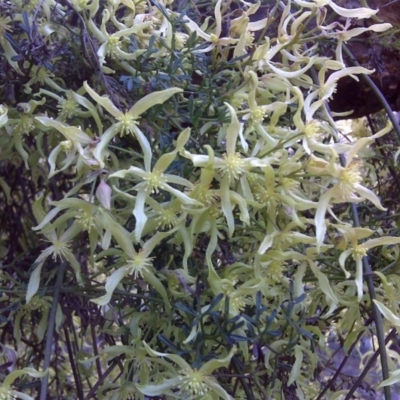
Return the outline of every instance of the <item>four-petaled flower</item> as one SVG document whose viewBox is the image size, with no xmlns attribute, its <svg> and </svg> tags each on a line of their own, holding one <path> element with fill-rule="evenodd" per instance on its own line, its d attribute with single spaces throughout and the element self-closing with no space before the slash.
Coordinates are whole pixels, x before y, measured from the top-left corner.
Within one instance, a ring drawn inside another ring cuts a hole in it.
<svg viewBox="0 0 400 400">
<path fill-rule="evenodd" d="M 351 247 L 341 253 L 339 259 L 339 264 L 345 274 L 346 278 L 350 278 L 350 273 L 346 270 L 345 265 L 347 259 L 351 255 L 356 264 L 355 282 L 357 289 L 357 296 L 359 301 L 361 301 L 363 294 L 363 267 L 362 260 L 367 254 L 370 249 L 379 246 L 399 244 L 400 242 L 400 238 L 396 237 L 391 237 L 385 236 L 367 240 L 361 243 L 358 241 L 365 239 L 373 234 L 373 231 L 365 228 L 357 227 L 353 227 L 346 225 L 334 225 L 341 234 L 344 241 L 350 245 Z"/>
<path fill-rule="evenodd" d="M 392 124 L 388 124 L 386 127 L 371 137 L 359 139 L 351 148 L 347 155 L 345 165 L 341 166 L 336 163 L 337 153 L 331 148 L 332 157 L 329 163 L 321 158 L 313 157 L 313 164 L 318 166 L 317 170 L 331 176 L 335 182 L 333 186 L 320 196 L 315 216 L 317 247 L 321 245 L 324 239 L 326 231 L 325 215 L 331 201 L 338 202 L 351 202 L 355 203 L 363 201 L 366 199 L 370 201 L 380 210 L 385 210 L 381 204 L 379 199 L 375 193 L 369 189 L 361 185 L 362 178 L 361 173 L 362 161 L 355 158 L 360 150 L 375 139 L 389 132 Z"/>
<path fill-rule="evenodd" d="M 153 357 L 165 357 L 169 359 L 179 366 L 180 370 L 178 376 L 172 378 L 166 379 L 159 384 L 155 384 L 137 385 L 138 390 L 147 396 L 158 396 L 163 395 L 171 389 L 178 388 L 181 398 L 195 399 L 199 399 L 209 395 L 214 395 L 212 398 L 216 396 L 225 400 L 234 400 L 218 382 L 212 375 L 215 370 L 223 367 L 227 367 L 236 350 L 234 347 L 223 359 L 213 359 L 207 362 L 197 369 L 192 367 L 181 357 L 177 355 L 157 352 L 144 343 L 148 353 Z"/>
<path fill-rule="evenodd" d="M 208 52 L 212 50 L 218 46 L 226 46 L 238 42 L 238 39 L 233 39 L 229 37 L 221 37 L 222 27 L 222 21 L 221 8 L 222 0 L 218 0 L 215 7 L 215 16 L 216 26 L 215 33 L 209 34 L 203 31 L 196 23 L 186 16 L 185 17 L 188 22 L 186 22 L 186 25 L 190 31 L 195 32 L 200 37 L 210 43 L 206 48 L 199 50 L 195 51 L 199 53 L 204 53 Z"/>
<path fill-rule="evenodd" d="M 136 219 L 135 234 L 136 241 L 140 241 L 143 229 L 146 223 L 147 219 L 144 209 L 146 198 L 153 193 L 157 193 L 160 189 L 168 192 L 180 200 L 183 204 L 196 205 L 200 205 L 200 203 L 179 190 L 172 187 L 169 183 L 179 185 L 191 189 L 194 185 L 189 181 L 181 177 L 175 175 L 164 173 L 189 139 L 190 133 L 190 129 L 185 129 L 178 138 L 176 148 L 174 151 L 165 154 L 161 156 L 152 169 L 150 169 L 150 163 L 143 169 L 138 167 L 132 166 L 127 170 L 121 170 L 111 175 L 110 178 L 116 177 L 123 178 L 128 175 L 132 175 L 141 179 L 141 182 L 133 187 L 137 192 L 133 213 Z"/>
<path fill-rule="evenodd" d="M 107 96 L 99 96 L 85 81 L 84 86 L 86 90 L 92 98 L 112 115 L 116 119 L 116 123 L 106 130 L 102 136 L 93 153 L 102 168 L 104 167 L 104 159 L 107 145 L 118 133 L 123 134 L 134 134 L 138 141 L 142 149 L 143 153 L 145 167 L 146 171 L 150 170 L 151 160 L 151 149 L 150 142 L 138 126 L 138 120 L 140 115 L 155 105 L 164 103 L 167 100 L 174 94 L 182 92 L 182 89 L 176 88 L 171 88 L 161 91 L 156 91 L 145 96 L 138 101 L 128 110 L 123 112 L 118 109 Z"/>
</svg>

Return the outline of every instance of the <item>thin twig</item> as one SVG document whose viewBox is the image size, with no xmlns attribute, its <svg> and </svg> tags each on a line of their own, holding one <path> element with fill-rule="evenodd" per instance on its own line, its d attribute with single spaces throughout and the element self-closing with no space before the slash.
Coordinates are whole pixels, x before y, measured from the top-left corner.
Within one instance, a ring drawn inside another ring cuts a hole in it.
<svg viewBox="0 0 400 400">
<path fill-rule="evenodd" d="M 364 278 L 367 283 L 368 291 L 372 307 L 372 312 L 375 324 L 381 363 L 383 380 L 389 379 L 389 371 L 387 355 L 385 343 L 385 333 L 384 333 L 382 317 L 378 309 L 373 300 L 376 299 L 376 295 L 372 271 L 370 266 L 368 254 L 363 259 L 363 272 Z M 400 137 L 400 128 L 392 111 L 382 94 L 370 78 L 363 74 L 362 77 L 368 78 L 372 89 L 376 95 L 377 95 L 392 121 L 394 128 Z M 352 216 L 355 227 L 360 227 L 359 215 L 357 206 L 355 203 L 351 203 Z M 328 104 L 326 102 L 323 108 L 325 112 L 328 121 L 333 121 L 332 114 Z M 385 400 L 391 400 L 391 391 L 389 386 L 385 386 L 384 389 Z M 339 159 L 342 167 L 346 167 L 346 158 L 344 154 L 340 154 Z M 314 67 L 311 72 L 315 83 L 319 84 L 319 80 Z M 347 55 L 352 58 L 355 63 L 359 65 L 347 47 L 343 45 Z"/>
<path fill-rule="evenodd" d="M 59 300 L 60 290 L 63 280 L 65 271 L 68 264 L 67 262 L 62 262 L 57 273 L 57 277 L 55 291 L 54 289 L 52 304 L 49 316 L 49 320 L 46 335 L 46 339 L 43 369 L 48 371 L 49 370 L 52 351 L 53 341 L 57 309 Z M 40 396 L 39 400 L 47 400 L 48 384 L 48 373 L 43 378 L 41 383 L 41 387 Z"/>
<path fill-rule="evenodd" d="M 67 351 L 69 356 L 71 368 L 73 373 L 75 383 L 76 387 L 76 396 L 77 394 L 79 400 L 83 400 L 84 399 L 83 394 L 82 385 L 79 373 L 78 373 L 76 365 L 74 358 L 73 351 L 67 328 L 64 325 L 64 332 L 66 343 Z"/>
<path fill-rule="evenodd" d="M 357 337 L 353 343 L 350 347 L 348 351 L 348 353 L 342 360 L 334 375 L 329 380 L 327 384 L 324 388 L 319 394 L 316 400 L 322 400 L 325 394 L 332 386 L 338 377 L 342 370 L 346 364 L 353 350 L 354 350 L 362 336 L 364 335 L 364 331 L 360 331 Z M 365 325 L 369 325 L 372 321 L 372 318 L 369 318 Z"/>
<path fill-rule="evenodd" d="M 384 332 L 382 316 L 374 301 L 376 299 L 376 295 L 373 277 L 373 273 L 369 261 L 369 257 L 365 256 L 362 261 L 363 263 L 363 268 L 364 278 L 367 284 L 370 299 L 372 307 L 372 311 L 376 329 L 376 334 L 378 342 L 382 371 L 383 380 L 389 379 L 389 371 L 385 340 L 385 332 Z M 354 223 L 355 227 L 360 227 L 358 211 L 356 204 L 352 203 L 351 205 Z M 389 386 L 385 386 L 384 389 L 385 400 L 391 400 L 391 391 Z"/>
<path fill-rule="evenodd" d="M 352 396 L 364 379 L 364 378 L 375 362 L 379 355 L 379 350 L 380 349 L 376 350 L 371 358 L 353 385 L 350 390 L 347 394 L 344 400 L 349 400 L 353 397 Z M 385 346 L 387 345 L 389 341 L 393 339 L 396 335 L 396 330 L 397 329 L 393 328 L 388 335 L 385 340 Z M 384 387 L 385 388 L 388 386 Z"/>
<path fill-rule="evenodd" d="M 118 364 L 118 363 L 123 356 L 124 355 L 120 355 L 114 360 L 104 373 L 95 384 L 87 395 L 84 400 L 91 400 L 96 393 L 98 388 L 102 385 L 105 379 L 112 371 Z"/>
</svg>

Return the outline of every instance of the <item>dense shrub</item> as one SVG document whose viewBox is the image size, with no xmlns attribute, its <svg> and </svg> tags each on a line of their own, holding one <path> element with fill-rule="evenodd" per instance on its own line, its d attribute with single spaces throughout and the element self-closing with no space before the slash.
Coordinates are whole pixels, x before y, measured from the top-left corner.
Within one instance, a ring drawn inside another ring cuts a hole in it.
<svg viewBox="0 0 400 400">
<path fill-rule="evenodd" d="M 387 199 L 395 167 L 388 148 L 391 126 L 382 115 L 373 122 L 380 127 L 374 134 L 359 122 L 348 137 L 342 134 L 329 111 L 328 102 L 340 77 L 371 73 L 363 67 L 345 67 L 342 55 L 343 42 L 366 31 L 383 32 L 391 25 L 372 22 L 360 29 L 352 21 L 372 17 L 376 12 L 366 8 L 344 9 L 333 2 L 279 1 L 259 12 L 260 3 L 230 2 L 111 0 L 30 0 L 1 3 L 0 111 L 1 187 L 1 288 L 2 398 L 28 398 L 40 392 L 40 398 L 175 399 L 260 399 L 345 397 L 350 385 L 338 379 L 325 394 L 324 357 L 330 351 L 326 338 L 328 332 L 343 340 L 347 350 L 363 336 L 384 339 L 378 307 L 390 325 L 398 326 L 398 221 L 390 214 L 398 204 Z M 327 45 L 336 49 L 334 58 L 325 56 Z M 41 380 L 28 381 L 25 373 Z M 397 369 L 394 357 L 389 368 Z"/>
</svg>

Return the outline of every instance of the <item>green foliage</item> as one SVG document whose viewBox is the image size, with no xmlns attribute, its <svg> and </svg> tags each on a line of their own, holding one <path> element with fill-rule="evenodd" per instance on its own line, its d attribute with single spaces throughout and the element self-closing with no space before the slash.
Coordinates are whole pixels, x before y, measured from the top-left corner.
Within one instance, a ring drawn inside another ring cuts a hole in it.
<svg viewBox="0 0 400 400">
<path fill-rule="evenodd" d="M 376 334 L 366 322 L 375 303 L 390 325 L 398 326 L 396 291 L 398 287 L 399 229 L 396 219 L 381 223 L 395 207 L 386 202 L 389 175 L 395 166 L 382 154 L 391 126 L 380 120 L 378 133 L 356 124 L 350 136 L 342 135 L 326 106 L 340 77 L 371 73 L 363 67 L 346 67 L 342 58 L 342 42 L 368 31 L 383 32 L 389 23 L 354 29 L 325 21 L 326 7 L 343 18 L 369 18 L 376 12 L 366 8 L 347 10 L 330 2 L 276 2 L 260 19 L 255 17 L 260 4 L 209 2 L 118 0 L 30 1 L 2 2 L 0 24 L 2 55 L 0 62 L 0 122 L 2 230 L 0 235 L 3 367 L 0 397 L 37 394 L 40 383 L 17 379 L 24 374 L 43 379 L 40 399 L 50 398 L 163 399 L 242 399 L 316 398 L 326 385 L 318 375 L 324 367 L 321 354 L 330 354 L 326 334 L 344 337 L 347 350 L 361 333 Z M 364 281 L 371 277 L 362 265 L 368 258 L 374 267 L 376 300 Z M 335 383 L 328 396 L 345 397 L 348 387 Z M 325 56 L 320 48 L 335 42 L 335 60 Z M 349 204 L 358 205 L 359 213 L 361 225 L 353 219 Z M 397 372 L 385 384 L 397 382 Z"/>
</svg>

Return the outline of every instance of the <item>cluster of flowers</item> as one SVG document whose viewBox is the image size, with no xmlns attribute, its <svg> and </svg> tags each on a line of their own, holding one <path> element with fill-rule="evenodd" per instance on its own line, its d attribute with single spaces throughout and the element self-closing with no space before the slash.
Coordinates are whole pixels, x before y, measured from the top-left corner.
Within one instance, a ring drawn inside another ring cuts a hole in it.
<svg viewBox="0 0 400 400">
<path fill-rule="evenodd" d="M 149 8 L 146 2 L 134 0 L 109 0 L 101 7 L 99 0 L 70 0 L 85 23 L 85 28 L 98 44 L 96 55 L 101 73 L 112 76 L 117 68 L 140 78 L 132 63 L 156 44 L 150 58 L 167 60 L 178 55 L 189 67 L 197 57 L 207 57 L 214 64 L 229 51 L 232 60 L 229 73 L 239 81 L 237 87 L 225 95 L 220 111 L 226 114 L 225 122 L 211 121 L 201 128 L 200 135 L 216 131 L 218 146 L 206 145 L 197 152 L 192 143 L 199 134 L 188 127 L 175 136 L 173 150 L 164 153 L 154 143 L 154 137 L 144 132 L 142 121 L 150 109 L 175 99 L 183 108 L 189 102 L 184 88 L 172 87 L 145 95 L 126 110 L 122 110 L 92 82 L 85 82 L 77 92 L 67 88 L 44 66 L 32 68 L 24 90 L 33 96 L 26 110 L 12 119 L 5 104 L 0 109 L 1 146 L 8 140 L 7 149 L 16 149 L 28 169 L 33 167 L 23 144 L 23 134 L 53 135 L 53 147 L 47 159 L 50 178 L 68 171 L 76 175 L 75 184 L 62 200 L 51 202 L 50 210 L 43 210 L 43 198 L 39 196 L 32 210 L 40 224 L 33 229 L 45 236 L 50 245 L 37 258 L 28 284 L 25 307 L 37 303 L 43 265 L 49 257 L 64 259 L 73 268 L 78 284 L 86 286 L 92 277 L 84 275 L 71 243 L 85 232 L 89 240 L 93 275 L 101 269 L 101 261 L 94 261 L 100 252 L 111 250 L 118 261 L 105 283 L 105 295 L 91 300 L 102 307 L 108 305 L 121 282 L 128 277 L 142 281 L 157 292 L 164 302 L 165 312 L 173 316 L 171 296 L 190 298 L 197 276 L 191 262 L 198 238 L 205 235 L 209 238 L 204 258 L 208 275 L 209 290 L 202 306 L 205 313 L 208 299 L 222 294 L 229 297 L 229 316 L 241 318 L 242 310 L 255 302 L 256 293 L 261 292 L 265 303 L 278 305 L 287 300 L 292 286 L 296 298 L 306 295 L 307 300 L 299 306 L 309 315 L 319 314 L 316 299 L 327 306 L 322 317 L 328 317 L 341 305 L 357 304 L 365 298 L 362 260 L 370 248 L 399 244 L 400 238 L 385 236 L 364 240 L 375 234 L 373 230 L 353 226 L 349 218 L 335 215 L 334 205 L 370 201 L 380 210 L 385 210 L 373 189 L 365 186 L 362 151 L 391 130 L 390 124 L 374 135 L 346 142 L 340 141 L 337 127 L 326 107 L 340 78 L 372 73 L 363 67 L 346 67 L 342 55 L 342 43 L 367 31 L 384 32 L 391 24 L 373 24 L 368 27 L 354 27 L 349 21 L 372 17 L 377 12 L 367 8 L 344 9 L 331 0 L 282 2 L 277 5 L 280 21 L 274 38 L 264 36 L 254 44 L 254 33 L 262 31 L 276 20 L 272 12 L 258 21 L 250 21 L 261 5 L 240 0 L 242 15 L 230 20 L 230 30 L 223 36 L 223 24 L 230 9 L 220 0 L 214 4 L 214 24 L 208 19 L 201 25 L 174 10 L 172 1 L 164 0 Z M 193 369 L 182 357 L 153 350 L 157 340 L 140 341 L 140 330 L 133 345 L 105 349 L 103 355 L 124 354 L 138 365 L 133 380 L 107 386 L 115 391 L 115 399 L 133 396 L 175 396 L 178 389 L 181 398 L 232 398 L 212 374 L 218 368 L 227 367 L 236 350 L 249 359 L 249 344 L 245 341 L 199 367 Z M 298 394 L 304 397 L 312 372 L 301 368 L 303 359 L 312 364 L 315 357 L 303 339 L 295 346 L 295 363 L 289 377 L 289 385 L 296 382 Z M 20 8 L 42 6 L 39 34 L 51 42 L 64 33 L 56 30 L 51 21 L 53 12 L 64 13 L 63 7 L 53 0 L 20 3 Z M 153 265 L 155 249 L 166 241 L 181 251 L 180 266 L 157 270 Z M 134 137 L 142 151 L 121 168 L 114 149 L 126 135 Z M 219 240 L 228 240 L 236 259 L 226 270 L 219 269 L 213 256 L 219 250 Z M 335 60 L 319 54 L 318 40 L 313 43 L 313 34 L 337 42 Z M 324 254 L 338 255 L 333 262 L 343 272 L 341 281 L 331 281 L 324 270 Z M 6 39 L 0 37 L 0 43 L 11 66 L 20 73 L 15 51 Z M 52 115 L 35 112 L 47 101 L 57 101 L 57 112 Z M 328 9 L 347 22 L 324 24 Z M 396 317 L 389 308 L 378 302 L 380 309 L 391 322 L 398 325 Z M 190 344 L 199 335 L 199 325 L 194 325 L 183 343 Z M 0 20 L 0 30 L 9 33 L 12 19 L 5 17 Z M 94 197 L 83 196 L 82 188 L 97 183 Z M 185 175 L 172 166 L 180 161 L 192 172 Z M 305 274 L 315 276 L 314 284 L 306 289 Z M 308 74 L 311 69 L 318 70 L 318 82 L 312 80 Z M 126 224 L 133 214 L 136 223 L 130 232 Z M 244 325 L 234 333 L 246 337 L 247 331 Z M 195 48 L 189 48 L 187 42 L 197 37 Z M 276 349 L 287 344 L 287 338 L 274 345 Z M 314 29 L 304 30 L 310 21 L 314 21 Z M 180 18 L 182 31 L 173 23 Z M 276 397 L 280 388 L 269 388 Z M 340 163 L 340 155 L 345 155 L 346 164 Z M 164 358 L 178 366 L 177 372 Z M 271 368 L 267 356 L 264 368 Z M 132 51 L 132 37 L 137 48 Z M 38 84 L 44 86 L 35 93 Z"/>
</svg>

